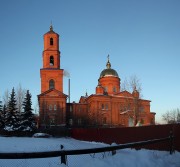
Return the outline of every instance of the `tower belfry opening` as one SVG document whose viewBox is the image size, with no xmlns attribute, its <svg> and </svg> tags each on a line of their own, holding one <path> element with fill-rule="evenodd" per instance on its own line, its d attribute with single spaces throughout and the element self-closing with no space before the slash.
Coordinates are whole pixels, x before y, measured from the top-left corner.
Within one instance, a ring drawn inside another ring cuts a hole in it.
<svg viewBox="0 0 180 167">
<path fill-rule="evenodd" d="M 52 78 L 49 82 L 49 89 L 51 89 L 55 88 L 55 83 L 53 79 Z"/>
<path fill-rule="evenodd" d="M 54 57 L 52 56 L 50 56 L 50 66 L 54 66 Z"/>
<path fill-rule="evenodd" d="M 50 38 L 50 45 L 53 45 L 53 38 Z"/>
</svg>

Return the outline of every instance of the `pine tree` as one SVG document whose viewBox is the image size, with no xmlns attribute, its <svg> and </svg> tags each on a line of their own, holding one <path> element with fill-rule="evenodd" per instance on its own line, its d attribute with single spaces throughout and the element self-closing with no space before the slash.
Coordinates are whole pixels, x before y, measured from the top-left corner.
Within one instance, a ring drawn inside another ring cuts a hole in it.
<svg viewBox="0 0 180 167">
<path fill-rule="evenodd" d="M 18 118 L 17 110 L 16 105 L 16 101 L 14 88 L 13 87 L 11 94 L 9 98 L 7 109 L 7 110 L 5 118 L 5 125 L 4 129 L 8 131 L 11 131 L 18 130 L 19 123 Z"/>
<path fill-rule="evenodd" d="M 32 110 L 31 94 L 30 95 L 29 90 L 27 90 L 23 103 L 23 110 L 24 110 L 21 115 L 21 127 L 20 129 L 24 131 L 34 131 L 36 129 L 35 118 L 34 114 L 32 113 L 33 109 Z"/>
<path fill-rule="evenodd" d="M 4 127 L 3 126 L 4 122 L 3 119 L 4 121 L 3 114 L 2 101 L 0 101 L 0 128 Z"/>
<path fill-rule="evenodd" d="M 5 121 L 7 109 L 6 105 L 4 103 L 2 110 L 2 128 L 6 127 L 5 126 Z"/>
</svg>

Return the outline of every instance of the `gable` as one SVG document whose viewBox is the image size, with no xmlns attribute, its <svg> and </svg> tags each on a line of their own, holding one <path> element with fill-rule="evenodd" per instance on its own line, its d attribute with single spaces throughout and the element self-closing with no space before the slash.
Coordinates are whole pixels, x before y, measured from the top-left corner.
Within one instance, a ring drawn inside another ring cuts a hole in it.
<svg viewBox="0 0 180 167">
<path fill-rule="evenodd" d="M 43 96 L 56 97 L 61 97 L 68 98 L 66 97 L 68 96 L 63 93 L 55 89 L 51 89 L 47 91 L 46 91 L 39 95 L 37 96 Z"/>
</svg>

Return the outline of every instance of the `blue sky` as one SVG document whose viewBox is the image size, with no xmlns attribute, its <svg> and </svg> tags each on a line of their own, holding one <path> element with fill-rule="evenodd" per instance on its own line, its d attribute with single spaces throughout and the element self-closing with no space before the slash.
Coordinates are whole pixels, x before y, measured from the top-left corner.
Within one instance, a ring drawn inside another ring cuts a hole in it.
<svg viewBox="0 0 180 167">
<path fill-rule="evenodd" d="M 97 85 L 99 76 L 101 72 L 105 67 L 108 53 L 109 54 L 112 67 L 117 71 L 122 81 L 126 78 L 135 75 L 139 78 L 142 85 L 142 94 L 144 99 L 151 100 L 151 111 L 157 113 L 156 118 L 159 123 L 162 113 L 175 108 L 180 108 L 180 73 L 180 0 L 79 0 L 15 0 L 0 1 L 0 60 L 0 94 L 1 100 L 4 93 L 7 89 L 11 91 L 12 87 L 18 87 L 19 83 L 24 89 L 29 89 L 33 97 L 33 103 L 35 104 L 37 100 L 37 96 L 40 92 L 40 68 L 42 68 L 43 35 L 47 32 L 52 21 L 54 29 L 60 36 L 61 67 L 69 72 L 71 77 L 71 101 L 78 101 L 80 96 L 85 94 L 87 89 L 88 94 L 93 94 Z M 64 93 L 68 94 L 68 78 L 64 78 Z"/>
</svg>

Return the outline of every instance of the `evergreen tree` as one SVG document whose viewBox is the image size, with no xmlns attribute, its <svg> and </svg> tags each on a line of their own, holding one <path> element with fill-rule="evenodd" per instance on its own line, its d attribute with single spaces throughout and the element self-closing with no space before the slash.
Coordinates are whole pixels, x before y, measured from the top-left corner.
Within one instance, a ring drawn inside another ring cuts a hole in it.
<svg viewBox="0 0 180 167">
<path fill-rule="evenodd" d="M 5 104 L 3 105 L 2 114 L 2 128 L 6 127 L 5 126 L 5 120 L 7 108 Z"/>
<path fill-rule="evenodd" d="M 11 131 L 18 130 L 19 123 L 18 118 L 17 110 L 16 105 L 16 100 L 14 88 L 13 87 L 11 94 L 9 98 L 7 109 L 7 110 L 5 118 L 5 125 L 4 129 L 8 131 Z"/>
<path fill-rule="evenodd" d="M 0 128 L 4 127 L 3 126 L 4 122 L 3 119 L 4 121 L 3 114 L 2 101 L 0 101 Z"/>
<path fill-rule="evenodd" d="M 29 90 L 27 90 L 23 103 L 23 110 L 24 110 L 21 115 L 21 127 L 20 129 L 24 131 L 32 131 L 36 129 L 35 118 L 34 114 L 32 113 L 33 109 L 32 110 L 31 94 L 30 95 Z"/>
</svg>

